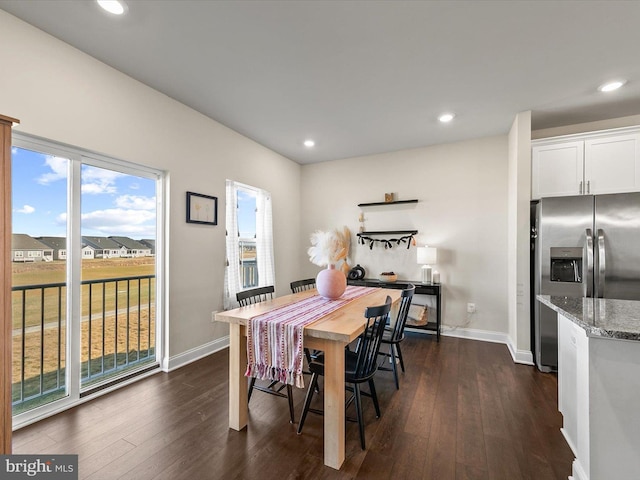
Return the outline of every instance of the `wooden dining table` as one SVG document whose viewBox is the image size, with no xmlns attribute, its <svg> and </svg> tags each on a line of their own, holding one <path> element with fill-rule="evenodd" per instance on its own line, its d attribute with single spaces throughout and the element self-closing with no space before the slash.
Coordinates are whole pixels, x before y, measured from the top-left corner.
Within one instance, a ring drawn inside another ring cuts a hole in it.
<svg viewBox="0 0 640 480">
<path fill-rule="evenodd" d="M 393 305 L 399 301 L 402 290 L 375 288 L 370 288 L 370 292 L 353 300 L 314 322 L 304 327 L 304 347 L 321 350 L 325 353 L 324 403 L 324 464 L 335 469 L 340 469 L 345 459 L 345 347 L 354 340 L 364 331 L 365 325 L 364 311 L 367 307 L 385 304 L 387 295 L 391 297 Z M 244 375 L 247 367 L 247 324 L 250 319 L 279 307 L 293 303 L 318 293 L 313 289 L 297 293 L 283 296 L 255 304 L 231 310 L 215 313 L 215 320 L 229 324 L 229 428 L 239 431 L 248 425 L 248 388 L 247 379 Z"/>
</svg>

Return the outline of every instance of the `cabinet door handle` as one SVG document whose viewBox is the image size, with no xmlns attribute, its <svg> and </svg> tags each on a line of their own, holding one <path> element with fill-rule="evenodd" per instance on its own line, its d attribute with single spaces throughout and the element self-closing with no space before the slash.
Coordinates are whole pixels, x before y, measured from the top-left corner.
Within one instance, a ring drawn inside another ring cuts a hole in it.
<svg viewBox="0 0 640 480">
<path fill-rule="evenodd" d="M 580 181 L 579 188 L 579 194 L 583 194 L 583 181 Z"/>
<path fill-rule="evenodd" d="M 590 194 L 590 181 L 587 181 L 587 194 Z"/>
</svg>

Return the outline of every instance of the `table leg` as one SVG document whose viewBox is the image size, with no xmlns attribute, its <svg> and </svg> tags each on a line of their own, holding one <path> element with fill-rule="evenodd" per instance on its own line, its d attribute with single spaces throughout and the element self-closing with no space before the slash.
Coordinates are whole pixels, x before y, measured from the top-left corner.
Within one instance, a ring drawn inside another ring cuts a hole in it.
<svg viewBox="0 0 640 480">
<path fill-rule="evenodd" d="M 340 342 L 326 342 L 325 351 L 324 421 L 324 464 L 338 470 L 344 461 L 345 455 L 345 356 L 344 350 L 345 345 Z"/>
<path fill-rule="evenodd" d="M 229 428 L 239 431 L 246 427 L 248 419 L 247 378 L 244 374 L 246 370 L 247 362 L 246 337 L 245 331 L 246 327 L 236 324 L 229 324 L 229 334 L 230 338 L 229 345 Z"/>
</svg>

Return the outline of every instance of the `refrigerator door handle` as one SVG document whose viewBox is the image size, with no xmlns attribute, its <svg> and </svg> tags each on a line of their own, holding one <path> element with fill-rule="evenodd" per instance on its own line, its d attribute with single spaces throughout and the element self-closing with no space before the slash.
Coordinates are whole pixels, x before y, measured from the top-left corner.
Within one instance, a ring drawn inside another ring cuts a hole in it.
<svg viewBox="0 0 640 480">
<path fill-rule="evenodd" d="M 604 298 L 605 278 L 606 265 L 605 244 L 604 233 L 602 229 L 598 229 L 597 232 L 598 258 L 598 272 L 596 293 L 595 297 Z"/>
<path fill-rule="evenodd" d="M 587 228 L 585 232 L 586 238 L 586 267 L 585 290 L 585 297 L 593 297 L 593 285 L 594 263 L 593 235 L 591 229 Z"/>
</svg>

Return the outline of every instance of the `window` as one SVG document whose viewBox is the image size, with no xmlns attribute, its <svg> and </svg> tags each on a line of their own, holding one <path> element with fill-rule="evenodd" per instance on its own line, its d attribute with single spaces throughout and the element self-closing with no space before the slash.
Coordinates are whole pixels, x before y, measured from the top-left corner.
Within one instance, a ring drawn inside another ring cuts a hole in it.
<svg viewBox="0 0 640 480">
<path fill-rule="evenodd" d="M 12 154 L 13 242 L 15 265 L 12 275 L 13 364 L 12 399 L 15 426 L 25 423 L 33 418 L 70 407 L 82 397 L 142 372 L 159 367 L 161 338 L 161 271 L 160 255 L 122 259 L 118 253 L 140 248 L 143 239 L 162 246 L 161 211 L 164 176 L 162 172 L 20 134 L 14 133 Z M 29 263 L 17 258 L 18 248 L 27 252 Z M 119 252 L 113 257 L 98 254 L 103 251 Z"/>
<path fill-rule="evenodd" d="M 226 194 L 227 258 L 227 266 L 225 274 L 225 308 L 232 308 L 237 305 L 236 298 L 236 293 L 243 290 L 259 286 L 274 285 L 274 270 L 271 197 L 267 191 L 227 180 Z"/>
</svg>

